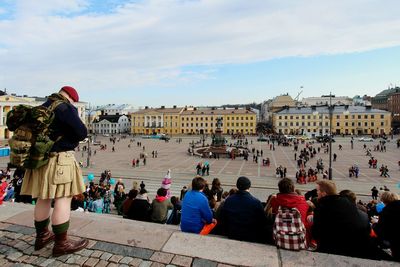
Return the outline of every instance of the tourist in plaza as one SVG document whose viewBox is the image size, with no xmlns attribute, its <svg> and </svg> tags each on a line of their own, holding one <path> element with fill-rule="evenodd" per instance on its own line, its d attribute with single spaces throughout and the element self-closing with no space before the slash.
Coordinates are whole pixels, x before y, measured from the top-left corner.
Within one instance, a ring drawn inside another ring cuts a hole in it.
<svg viewBox="0 0 400 267">
<path fill-rule="evenodd" d="M 375 185 L 371 190 L 371 193 L 372 199 L 376 200 L 378 199 L 378 195 L 379 191 L 376 187 Z"/>
<path fill-rule="evenodd" d="M 223 189 L 221 186 L 221 183 L 219 179 L 218 178 L 214 178 L 212 182 L 211 192 L 210 192 L 213 197 L 215 197 L 217 202 L 220 202 L 222 197 Z"/>
<path fill-rule="evenodd" d="M 369 224 L 366 224 L 359 215 L 357 207 L 346 197 L 342 197 L 337 194 L 336 185 L 331 181 L 322 180 L 317 182 L 316 186 L 318 197 L 318 201 L 314 211 L 312 231 L 312 236 L 317 242 L 318 247 L 317 251 L 326 253 L 343 255 L 355 257 L 376 258 L 376 252 L 372 246 L 372 242 L 369 235 L 370 231 Z"/>
<path fill-rule="evenodd" d="M 208 200 L 206 196 L 202 193 L 206 185 L 206 181 L 201 177 L 195 177 L 192 181 L 192 189 L 186 193 L 184 197 L 182 202 L 181 223 L 180 227 L 183 232 L 200 233 L 200 232 L 206 224 L 216 223 L 216 219 L 213 219 L 213 214 L 209 206 Z"/>
<path fill-rule="evenodd" d="M 169 199 L 167 197 L 167 190 L 163 188 L 160 188 L 157 190 L 157 194 L 151 205 L 151 215 L 150 217 L 152 222 L 158 223 L 165 224 L 167 220 L 168 210 L 172 210 L 173 206 Z"/>
<path fill-rule="evenodd" d="M 8 184 L 6 181 L 6 176 L 2 175 L 0 175 L 0 205 L 4 204 L 3 203 L 3 201 L 7 194 L 7 190 Z"/>
<path fill-rule="evenodd" d="M 251 181 L 246 177 L 242 176 L 237 179 L 236 186 L 239 191 L 226 199 L 220 213 L 220 224 L 223 234 L 228 236 L 229 238 L 238 240 L 256 242 L 265 242 L 266 238 L 266 232 L 267 218 L 262 205 L 261 202 L 250 194 L 249 190 L 251 186 Z"/>
<path fill-rule="evenodd" d="M 70 222 L 70 209 L 72 196 L 80 194 L 85 191 L 82 174 L 78 164 L 75 159 L 73 150 L 79 145 L 79 141 L 84 140 L 87 136 L 87 130 L 81 119 L 79 118 L 77 109 L 71 104 L 80 100 L 77 91 L 73 88 L 69 86 L 65 86 L 56 94 L 52 94 L 42 106 L 48 107 L 55 101 L 60 100 L 64 102 L 55 109 L 55 119 L 50 127 L 53 131 L 52 140 L 57 140 L 52 147 L 52 156 L 47 164 L 37 169 L 28 169 L 25 174 L 21 190 L 21 194 L 26 195 L 30 195 L 34 198 L 38 198 L 34 211 L 34 223 L 36 230 L 35 250 L 39 250 L 55 239 L 55 243 L 53 249 L 53 255 L 58 256 L 75 252 L 84 248 L 88 245 L 88 240 L 82 239 L 75 241 L 68 238 L 67 233 Z M 47 229 L 50 222 L 50 213 L 54 235 Z M 66 169 L 66 165 L 68 169 L 61 175 L 56 171 L 60 168 Z M 51 206 L 54 198 L 54 208 L 51 215 Z"/>
</svg>

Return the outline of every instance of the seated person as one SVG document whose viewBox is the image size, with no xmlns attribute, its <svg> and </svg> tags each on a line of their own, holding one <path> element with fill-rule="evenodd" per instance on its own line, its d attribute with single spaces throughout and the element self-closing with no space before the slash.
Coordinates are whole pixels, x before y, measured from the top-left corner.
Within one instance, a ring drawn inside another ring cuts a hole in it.
<svg viewBox="0 0 400 267">
<path fill-rule="evenodd" d="M 262 205 L 260 201 L 251 195 L 249 191 L 251 184 L 250 180 L 246 177 L 242 176 L 237 179 L 236 185 L 239 191 L 237 193 L 230 196 L 226 199 L 220 213 L 220 223 L 222 232 L 230 238 L 238 240 L 254 242 L 265 242 L 267 238 L 266 234 L 267 222 L 267 218 Z"/>
<path fill-rule="evenodd" d="M 180 228 L 183 232 L 198 233 L 202 230 L 205 224 L 215 223 L 216 221 L 212 216 L 212 212 L 209 206 L 207 197 L 203 193 L 203 191 L 206 186 L 206 180 L 201 177 L 195 177 L 192 181 L 192 190 L 186 192 L 184 197 L 182 201 L 181 222 Z"/>
<path fill-rule="evenodd" d="M 126 217 L 130 219 L 142 221 L 149 221 L 150 219 L 149 213 L 150 211 L 150 205 L 149 200 L 147 195 L 147 191 L 145 188 L 141 188 L 143 189 L 140 189 L 139 193 L 136 197 L 132 202 L 129 209 L 127 214 Z"/>
<path fill-rule="evenodd" d="M 172 204 L 167 197 L 167 189 L 163 188 L 158 188 L 156 198 L 152 201 L 151 208 L 151 221 L 157 223 L 165 224 L 167 220 L 168 210 L 172 210 L 173 209 L 173 205 Z"/>
<path fill-rule="evenodd" d="M 318 201 L 314 211 L 312 231 L 312 235 L 317 243 L 317 251 L 326 253 L 343 255 L 352 257 L 373 258 L 377 258 L 377 250 L 372 245 L 370 236 L 370 228 L 360 216 L 356 205 L 350 201 L 347 197 L 342 197 L 337 194 L 336 185 L 331 181 L 324 180 L 315 182 L 318 196 Z"/>
<path fill-rule="evenodd" d="M 288 178 L 283 178 L 278 184 L 279 192 L 276 197 L 271 199 L 272 213 L 275 214 L 278 212 L 278 207 L 296 208 L 300 212 L 302 221 L 305 226 L 306 222 L 307 212 L 309 207 L 304 197 L 295 193 L 295 189 L 294 184 L 292 180 Z"/>
<path fill-rule="evenodd" d="M 391 250 L 393 259 L 400 262 L 400 229 L 399 225 L 400 217 L 400 201 L 398 195 L 394 193 L 385 191 L 387 192 L 382 193 L 381 200 L 385 205 L 385 206 L 379 216 L 379 220 L 374 226 L 373 228 L 379 239 L 383 241 L 388 241 L 390 245 Z"/>
</svg>

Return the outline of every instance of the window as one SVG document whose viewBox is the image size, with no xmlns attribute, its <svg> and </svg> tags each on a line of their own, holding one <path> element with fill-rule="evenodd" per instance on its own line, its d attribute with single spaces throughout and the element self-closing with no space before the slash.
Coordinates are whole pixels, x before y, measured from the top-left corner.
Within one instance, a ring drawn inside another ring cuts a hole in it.
<svg viewBox="0 0 400 267">
<path fill-rule="evenodd" d="M 293 116 L 290 116 L 290 119 L 293 119 Z"/>
<path fill-rule="evenodd" d="M 365 122 L 365 127 L 369 126 L 368 125 L 368 122 Z"/>
<path fill-rule="evenodd" d="M 374 125 L 374 122 L 371 122 L 371 127 L 375 126 Z"/>
<path fill-rule="evenodd" d="M 280 121 L 282 118 L 282 116 L 279 116 Z"/>
<path fill-rule="evenodd" d="M 384 119 L 384 115 L 383 114 L 379 116 L 381 117 L 379 118 Z"/>
<path fill-rule="evenodd" d="M 361 115 L 358 115 L 358 119 L 361 119 Z"/>
<path fill-rule="evenodd" d="M 374 115 L 370 115 L 371 119 L 374 119 Z"/>
<path fill-rule="evenodd" d="M 384 126 L 384 122 L 382 120 L 381 125 L 382 126 Z"/>
<path fill-rule="evenodd" d="M 340 122 L 337 122 L 337 126 L 339 127 L 340 126 Z"/>
<path fill-rule="evenodd" d="M 305 118 L 304 114 L 302 117 L 303 121 Z"/>
<path fill-rule="evenodd" d="M 368 119 L 368 115 L 364 115 L 364 119 Z"/>
</svg>

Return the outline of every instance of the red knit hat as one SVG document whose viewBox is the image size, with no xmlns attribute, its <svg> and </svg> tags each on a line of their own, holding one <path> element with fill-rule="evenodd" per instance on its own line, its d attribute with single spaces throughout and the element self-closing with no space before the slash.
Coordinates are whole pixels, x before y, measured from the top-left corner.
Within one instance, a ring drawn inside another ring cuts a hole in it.
<svg viewBox="0 0 400 267">
<path fill-rule="evenodd" d="M 60 89 L 65 92 L 66 92 L 71 99 L 75 102 L 78 102 L 79 100 L 79 96 L 77 92 L 73 87 L 69 86 L 65 86 Z"/>
</svg>

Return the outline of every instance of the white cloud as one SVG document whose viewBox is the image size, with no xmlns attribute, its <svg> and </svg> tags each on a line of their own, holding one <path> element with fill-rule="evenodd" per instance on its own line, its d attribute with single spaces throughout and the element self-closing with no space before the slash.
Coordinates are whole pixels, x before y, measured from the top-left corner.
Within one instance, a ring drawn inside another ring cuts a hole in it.
<svg viewBox="0 0 400 267">
<path fill-rule="evenodd" d="M 153 0 L 128 3 L 107 14 L 99 13 L 84 0 L 43 0 L 29 1 L 17 0 L 15 19 L 0 21 L 0 85 L 24 90 L 31 89 L 39 95 L 43 94 L 65 82 L 90 90 L 126 89 L 143 87 L 166 81 L 186 82 L 212 77 L 212 73 L 181 70 L 186 66 L 205 65 L 213 69 L 215 64 L 236 64 L 260 61 L 283 57 L 357 52 L 400 44 L 400 18 L 397 13 L 400 8 L 400 2 L 395 0 L 382 2 L 378 0 L 341 0 L 331 1 L 309 0 L 254 0 L 250 1 L 234 0 L 205 0 L 193 1 L 171 0 Z"/>
</svg>

